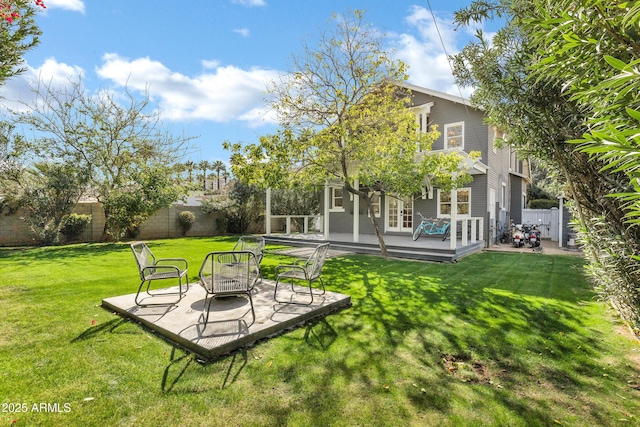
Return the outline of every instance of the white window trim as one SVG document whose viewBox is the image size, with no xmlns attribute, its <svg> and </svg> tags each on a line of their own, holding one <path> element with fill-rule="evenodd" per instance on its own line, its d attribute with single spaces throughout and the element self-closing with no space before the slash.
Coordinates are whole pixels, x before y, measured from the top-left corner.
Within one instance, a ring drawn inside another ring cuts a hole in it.
<svg viewBox="0 0 640 427">
<path fill-rule="evenodd" d="M 444 129 L 444 149 L 454 148 L 464 150 L 465 142 L 465 131 L 464 122 L 455 122 L 457 123 L 453 123 L 445 124 Z M 456 126 L 461 126 L 461 132 L 462 144 L 458 147 L 449 147 L 448 143 L 449 137 L 447 136 L 448 134 L 448 129 L 449 127 L 453 127 Z"/>
<path fill-rule="evenodd" d="M 344 212 L 345 210 L 344 205 L 345 201 L 344 192 L 344 188 L 342 187 L 331 187 L 330 196 L 330 207 L 329 211 L 332 212 Z M 335 207 L 335 190 L 342 190 L 342 199 L 343 203 L 341 207 Z"/>
<path fill-rule="evenodd" d="M 471 218 L 472 198 L 472 192 L 470 187 L 466 187 L 462 188 L 458 188 L 457 191 L 469 191 L 469 202 L 468 200 L 469 208 L 469 214 L 462 214 L 458 213 L 457 218 Z M 437 195 L 437 212 L 438 218 L 450 218 L 451 214 L 441 214 L 441 197 L 442 190 L 438 188 Z"/>
<path fill-rule="evenodd" d="M 502 182 L 500 206 L 502 210 L 505 210 L 506 208 L 507 190 L 507 186 L 505 182 Z"/>
</svg>

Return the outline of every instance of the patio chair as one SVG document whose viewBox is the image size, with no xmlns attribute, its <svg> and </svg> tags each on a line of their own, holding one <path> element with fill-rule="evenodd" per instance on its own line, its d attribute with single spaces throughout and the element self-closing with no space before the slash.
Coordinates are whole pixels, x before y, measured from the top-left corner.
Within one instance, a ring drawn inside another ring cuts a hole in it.
<svg viewBox="0 0 640 427">
<path fill-rule="evenodd" d="M 211 305 L 214 300 L 218 298 L 237 296 L 247 297 L 250 303 L 253 322 L 255 322 L 255 312 L 252 297 L 252 292 L 259 275 L 256 255 L 251 251 L 240 251 L 212 252 L 206 255 L 199 272 L 200 283 L 207 293 L 203 309 L 204 323 L 208 322 Z"/>
<path fill-rule="evenodd" d="M 260 265 L 262 260 L 264 256 L 265 248 L 265 241 L 264 237 L 258 236 L 241 236 L 234 246 L 233 251 L 250 251 L 255 253 L 258 272 L 258 276 L 256 279 L 257 282 L 262 280 L 262 274 Z"/>
<path fill-rule="evenodd" d="M 164 305 L 173 305 L 177 304 L 188 290 L 189 286 L 188 277 L 188 263 L 186 259 L 180 258 L 165 258 L 157 259 L 144 241 L 131 244 L 131 248 L 137 264 L 141 281 L 139 288 L 134 300 L 138 306 Z M 177 280 L 178 284 L 178 292 L 150 292 L 151 281 L 166 280 L 168 279 Z M 151 303 L 145 303 L 139 300 L 140 294 L 145 283 L 147 283 L 146 292 L 150 297 L 163 297 L 169 295 L 177 295 L 176 301 L 166 301 L 164 298 L 161 302 Z M 183 292 L 183 277 L 186 281 L 186 288 Z"/>
<path fill-rule="evenodd" d="M 241 236 L 235 245 L 232 251 L 252 251 L 255 255 L 259 266 L 264 256 L 265 248 L 265 241 L 264 237 L 258 236 Z"/>
<path fill-rule="evenodd" d="M 276 282 L 274 293 L 274 299 L 276 302 L 283 303 L 305 305 L 312 305 L 314 296 L 320 296 L 324 295 L 326 291 L 321 276 L 324 264 L 330 244 L 327 243 L 317 246 L 312 254 L 306 259 L 297 259 L 293 264 L 287 265 L 279 265 L 275 267 Z M 277 295 L 280 281 L 290 280 L 292 291 L 297 294 L 311 295 L 309 303 L 302 303 L 296 302 L 290 299 L 289 301 L 278 300 Z M 295 290 L 294 285 L 296 281 L 306 282 L 309 288 L 309 292 L 299 292 Z M 322 293 L 313 292 L 312 283 L 318 280 L 322 288 Z"/>
</svg>

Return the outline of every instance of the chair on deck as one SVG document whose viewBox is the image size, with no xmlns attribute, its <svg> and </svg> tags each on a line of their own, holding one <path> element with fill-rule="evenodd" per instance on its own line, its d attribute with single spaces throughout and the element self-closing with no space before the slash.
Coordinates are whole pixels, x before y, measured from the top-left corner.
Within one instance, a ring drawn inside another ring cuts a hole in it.
<svg viewBox="0 0 640 427">
<path fill-rule="evenodd" d="M 180 258 L 168 258 L 156 259 L 146 243 L 141 242 L 131 244 L 131 248 L 133 253 L 138 267 L 141 283 L 135 297 L 135 303 L 139 306 L 164 305 L 172 305 L 177 304 L 188 290 L 189 286 L 188 279 L 188 263 L 186 259 Z M 163 280 L 167 279 L 177 280 L 178 284 L 178 292 L 150 292 L 151 281 Z M 153 303 L 145 303 L 139 300 L 140 294 L 145 283 L 147 283 L 146 292 L 150 297 L 163 297 L 169 295 L 177 295 L 177 300 L 173 301 L 164 301 Z M 186 288 L 183 292 L 183 277 L 186 281 Z"/>
<path fill-rule="evenodd" d="M 324 264 L 330 244 L 327 243 L 317 246 L 313 253 L 306 259 L 299 259 L 290 265 L 279 265 L 275 267 L 276 282 L 274 293 L 274 298 L 275 302 L 284 303 L 306 305 L 311 305 L 313 302 L 314 295 L 319 296 L 324 295 L 326 291 L 321 276 Z M 311 295 L 309 303 L 302 303 L 296 302 L 290 299 L 289 301 L 278 300 L 277 295 L 279 282 L 285 280 L 290 280 L 292 291 L 297 294 Z M 309 288 L 309 293 L 295 291 L 294 284 L 295 281 L 305 281 Z M 314 293 L 312 285 L 314 281 L 319 281 L 322 288 L 322 293 Z"/>
<path fill-rule="evenodd" d="M 241 236 L 234 246 L 233 251 L 250 251 L 254 253 L 256 260 L 258 271 L 258 278 L 255 280 L 260 281 L 262 278 L 262 273 L 260 268 L 261 262 L 264 256 L 265 248 L 265 241 L 264 237 L 258 236 Z"/>
<path fill-rule="evenodd" d="M 256 255 L 251 250 L 240 251 L 210 252 L 205 258 L 199 271 L 200 283 L 207 293 L 204 306 L 204 323 L 208 322 L 211 304 L 217 298 L 236 296 L 247 296 L 250 303 L 253 322 L 255 322 L 255 312 L 252 297 L 252 291 L 259 277 L 259 268 Z"/>
<path fill-rule="evenodd" d="M 256 236 L 241 236 L 235 245 L 232 251 L 250 251 L 255 254 L 257 263 L 260 264 L 264 256 L 265 248 L 265 241 L 264 237 Z"/>
</svg>

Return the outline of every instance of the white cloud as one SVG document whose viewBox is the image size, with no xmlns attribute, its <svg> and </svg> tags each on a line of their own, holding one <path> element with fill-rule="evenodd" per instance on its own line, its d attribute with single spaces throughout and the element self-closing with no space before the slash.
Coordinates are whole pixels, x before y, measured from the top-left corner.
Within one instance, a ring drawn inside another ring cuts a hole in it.
<svg viewBox="0 0 640 427">
<path fill-rule="evenodd" d="M 454 77 L 447 56 L 458 53 L 457 43 L 460 42 L 458 33 L 454 30 L 451 19 L 447 20 L 436 16 L 437 27 L 434 22 L 433 17 L 427 9 L 414 5 L 405 21 L 413 28 L 413 34 L 390 34 L 396 57 L 409 65 L 409 76 L 412 83 L 428 88 L 460 96 L 461 92 L 455 83 Z M 470 91 L 466 89 L 462 91 L 462 96 L 468 96 Z"/>
<path fill-rule="evenodd" d="M 243 36 L 244 37 L 248 37 L 250 33 L 250 31 L 246 28 L 242 28 L 240 29 L 234 29 L 233 31 Z"/>
<path fill-rule="evenodd" d="M 112 82 L 121 87 L 126 86 L 130 89 L 140 91 L 148 90 L 152 100 L 157 102 L 161 110 L 163 118 L 176 121 L 199 120 L 207 120 L 217 122 L 227 122 L 235 120 L 247 121 L 253 127 L 272 120 L 263 108 L 263 99 L 267 82 L 274 80 L 277 75 L 276 71 L 257 68 L 245 70 L 232 66 L 217 66 L 210 71 L 193 77 L 172 71 L 162 64 L 147 57 L 130 60 L 111 53 L 103 56 L 103 65 L 96 70 L 99 76 Z"/>
<path fill-rule="evenodd" d="M 2 98 L 2 105 L 7 108 L 20 111 L 27 111 L 26 105 L 33 105 L 35 101 L 35 97 L 33 91 L 41 83 L 54 89 L 58 88 L 63 89 L 70 86 L 73 82 L 77 82 L 80 76 L 84 74 L 82 68 L 58 62 L 53 58 L 48 58 L 41 66 L 36 68 L 26 65 L 27 71 L 24 73 L 9 79 L 6 84 L 0 87 L 0 98 Z"/>
<path fill-rule="evenodd" d="M 263 0 L 232 0 L 232 3 L 239 4 L 245 6 L 251 7 L 258 6 L 266 6 L 266 2 Z"/>
<path fill-rule="evenodd" d="M 201 62 L 203 67 L 206 69 L 213 69 L 217 68 L 220 64 L 220 62 L 216 60 L 202 60 Z"/>
<path fill-rule="evenodd" d="M 46 0 L 45 4 L 47 8 L 57 8 L 64 9 L 79 12 L 85 14 L 85 5 L 83 0 Z"/>
</svg>

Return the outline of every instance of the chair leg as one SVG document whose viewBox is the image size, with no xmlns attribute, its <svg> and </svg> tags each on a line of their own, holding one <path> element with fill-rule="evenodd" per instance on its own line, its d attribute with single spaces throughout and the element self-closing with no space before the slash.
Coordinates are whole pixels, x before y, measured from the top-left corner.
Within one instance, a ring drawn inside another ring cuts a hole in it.
<svg viewBox="0 0 640 427">
<path fill-rule="evenodd" d="M 206 308 L 204 315 L 204 324 L 208 323 L 210 308 L 210 307 L 212 303 L 215 298 L 214 297 L 207 294 L 205 297 L 204 307 Z M 208 299 L 208 304 L 207 302 Z"/>
<path fill-rule="evenodd" d="M 158 305 L 159 306 L 174 305 L 179 303 L 187 291 L 189 286 L 188 281 L 188 276 L 184 276 L 186 277 L 186 288 L 184 293 L 182 287 L 182 278 L 180 277 L 178 278 L 179 284 L 179 288 L 178 292 L 156 293 L 150 292 L 150 287 L 152 280 L 143 280 L 140 285 L 137 293 L 134 300 L 137 305 L 142 307 Z M 147 283 L 145 292 L 151 297 L 159 296 L 174 295 L 178 295 L 178 299 L 176 301 L 159 303 L 145 304 L 141 304 L 138 300 L 143 287 L 145 282 Z"/>
<path fill-rule="evenodd" d="M 253 302 L 251 294 L 251 292 L 248 292 L 247 294 L 249 298 L 250 305 L 252 314 L 252 321 L 250 325 L 249 326 L 255 323 L 256 317 Z"/>
<path fill-rule="evenodd" d="M 140 285 L 135 297 L 134 302 L 135 300 L 136 305 L 141 306 L 140 302 L 138 300 L 139 296 L 143 286 L 146 281 L 144 280 L 143 280 Z M 147 294 L 148 292 L 149 284 L 148 286 L 147 284 Z"/>
<path fill-rule="evenodd" d="M 277 292 L 280 278 L 278 277 L 277 276 L 274 291 L 274 300 L 277 302 L 282 303 L 285 301 L 281 301 L 277 299 Z"/>
</svg>

